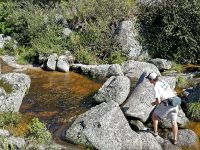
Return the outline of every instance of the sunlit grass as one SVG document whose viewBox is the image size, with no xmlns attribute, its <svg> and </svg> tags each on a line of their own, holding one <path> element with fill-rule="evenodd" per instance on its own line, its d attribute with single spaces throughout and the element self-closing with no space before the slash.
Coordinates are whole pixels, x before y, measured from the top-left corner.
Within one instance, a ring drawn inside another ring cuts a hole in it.
<svg viewBox="0 0 200 150">
<path fill-rule="evenodd" d="M 12 86 L 4 81 L 0 80 L 0 87 L 2 87 L 5 91 L 7 94 L 13 93 L 12 92 Z"/>
<path fill-rule="evenodd" d="M 200 102 L 196 102 L 192 103 L 189 103 L 188 106 L 188 114 L 189 118 L 195 121 L 200 121 Z"/>
</svg>

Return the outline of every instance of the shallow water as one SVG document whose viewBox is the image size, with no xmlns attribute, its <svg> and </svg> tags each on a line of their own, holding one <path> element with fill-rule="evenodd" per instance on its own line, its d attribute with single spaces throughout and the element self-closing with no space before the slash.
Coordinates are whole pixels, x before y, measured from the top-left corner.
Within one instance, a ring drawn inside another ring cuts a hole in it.
<svg viewBox="0 0 200 150">
<path fill-rule="evenodd" d="M 46 123 L 47 127 L 53 134 L 56 141 L 65 145 L 68 146 L 70 145 L 60 140 L 60 136 L 64 129 L 70 126 L 70 125 L 74 120 L 77 116 L 87 111 L 91 103 L 88 102 L 90 97 L 94 92 L 100 88 L 102 84 L 94 81 L 82 75 L 76 73 L 70 72 L 66 73 L 54 72 L 50 72 L 44 71 L 40 69 L 36 69 L 32 70 L 29 70 L 24 73 L 28 74 L 31 78 L 31 85 L 28 93 L 25 97 L 21 106 L 20 111 L 22 114 L 29 115 L 40 118 L 44 122 Z"/>
</svg>

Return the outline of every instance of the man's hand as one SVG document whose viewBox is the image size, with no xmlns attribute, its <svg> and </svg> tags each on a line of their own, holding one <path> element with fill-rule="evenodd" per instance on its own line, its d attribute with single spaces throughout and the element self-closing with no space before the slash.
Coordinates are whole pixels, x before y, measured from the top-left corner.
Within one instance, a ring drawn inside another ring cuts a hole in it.
<svg viewBox="0 0 200 150">
<path fill-rule="evenodd" d="M 154 106 L 155 105 L 159 105 L 160 104 L 160 100 L 157 98 L 156 97 L 156 101 L 152 102 L 151 105 Z"/>
<path fill-rule="evenodd" d="M 155 104 L 155 102 L 152 102 L 151 105 L 154 106 Z"/>
</svg>

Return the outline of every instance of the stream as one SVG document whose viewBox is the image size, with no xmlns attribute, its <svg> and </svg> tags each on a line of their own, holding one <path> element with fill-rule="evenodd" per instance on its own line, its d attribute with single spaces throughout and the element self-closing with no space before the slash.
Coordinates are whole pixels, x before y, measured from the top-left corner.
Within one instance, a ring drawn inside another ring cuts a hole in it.
<svg viewBox="0 0 200 150">
<path fill-rule="evenodd" d="M 20 110 L 24 117 L 30 120 L 30 118 L 37 117 L 43 122 L 44 122 L 49 130 L 52 134 L 55 142 L 62 145 L 71 150 L 84 150 L 85 148 L 81 146 L 75 145 L 62 141 L 60 137 L 63 131 L 71 125 L 77 116 L 85 112 L 92 107 L 90 100 L 91 95 L 99 89 L 102 85 L 104 81 L 99 81 L 93 80 L 87 77 L 73 72 L 63 73 L 58 72 L 44 71 L 39 68 L 34 69 L 29 69 L 23 72 L 31 77 L 31 85 L 28 94 L 24 98 Z M 188 128 L 193 129 L 200 138 L 200 122 L 191 122 L 188 124 Z M 1 62 L 1 69 L 2 73 L 12 72 L 14 69 Z"/>
</svg>

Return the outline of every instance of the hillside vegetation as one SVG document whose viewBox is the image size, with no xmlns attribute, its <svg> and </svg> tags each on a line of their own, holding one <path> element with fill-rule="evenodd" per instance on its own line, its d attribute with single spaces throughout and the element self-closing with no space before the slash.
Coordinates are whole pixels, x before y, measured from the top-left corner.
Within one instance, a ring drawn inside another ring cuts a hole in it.
<svg viewBox="0 0 200 150">
<path fill-rule="evenodd" d="M 17 56 L 19 62 L 23 63 L 28 62 L 35 61 L 39 55 L 48 55 L 55 52 L 55 53 L 62 54 L 66 49 L 72 52 L 76 58 L 76 62 L 88 64 L 109 63 L 120 63 L 128 59 L 122 52 L 122 47 L 116 39 L 115 34 L 121 21 L 130 19 L 137 15 L 139 19 L 137 24 L 140 35 L 138 38 L 143 46 L 149 50 L 150 55 L 154 58 L 156 57 L 165 58 L 179 62 L 190 62 L 195 63 L 199 61 L 200 57 L 200 10 L 199 3 L 195 0 L 189 2 L 186 0 L 179 2 L 175 0 L 164 0 L 158 5 L 142 5 L 136 4 L 135 0 L 59 0 L 55 1 L 39 0 L 5 0 L 0 2 L 0 34 L 9 35 L 15 40 L 8 42 L 2 50 L 1 48 L 1 54 L 7 54 Z M 70 28 L 73 32 L 70 36 L 64 36 L 62 33 L 64 27 Z M 16 45 L 17 40 L 17 47 L 12 45 Z"/>
</svg>

